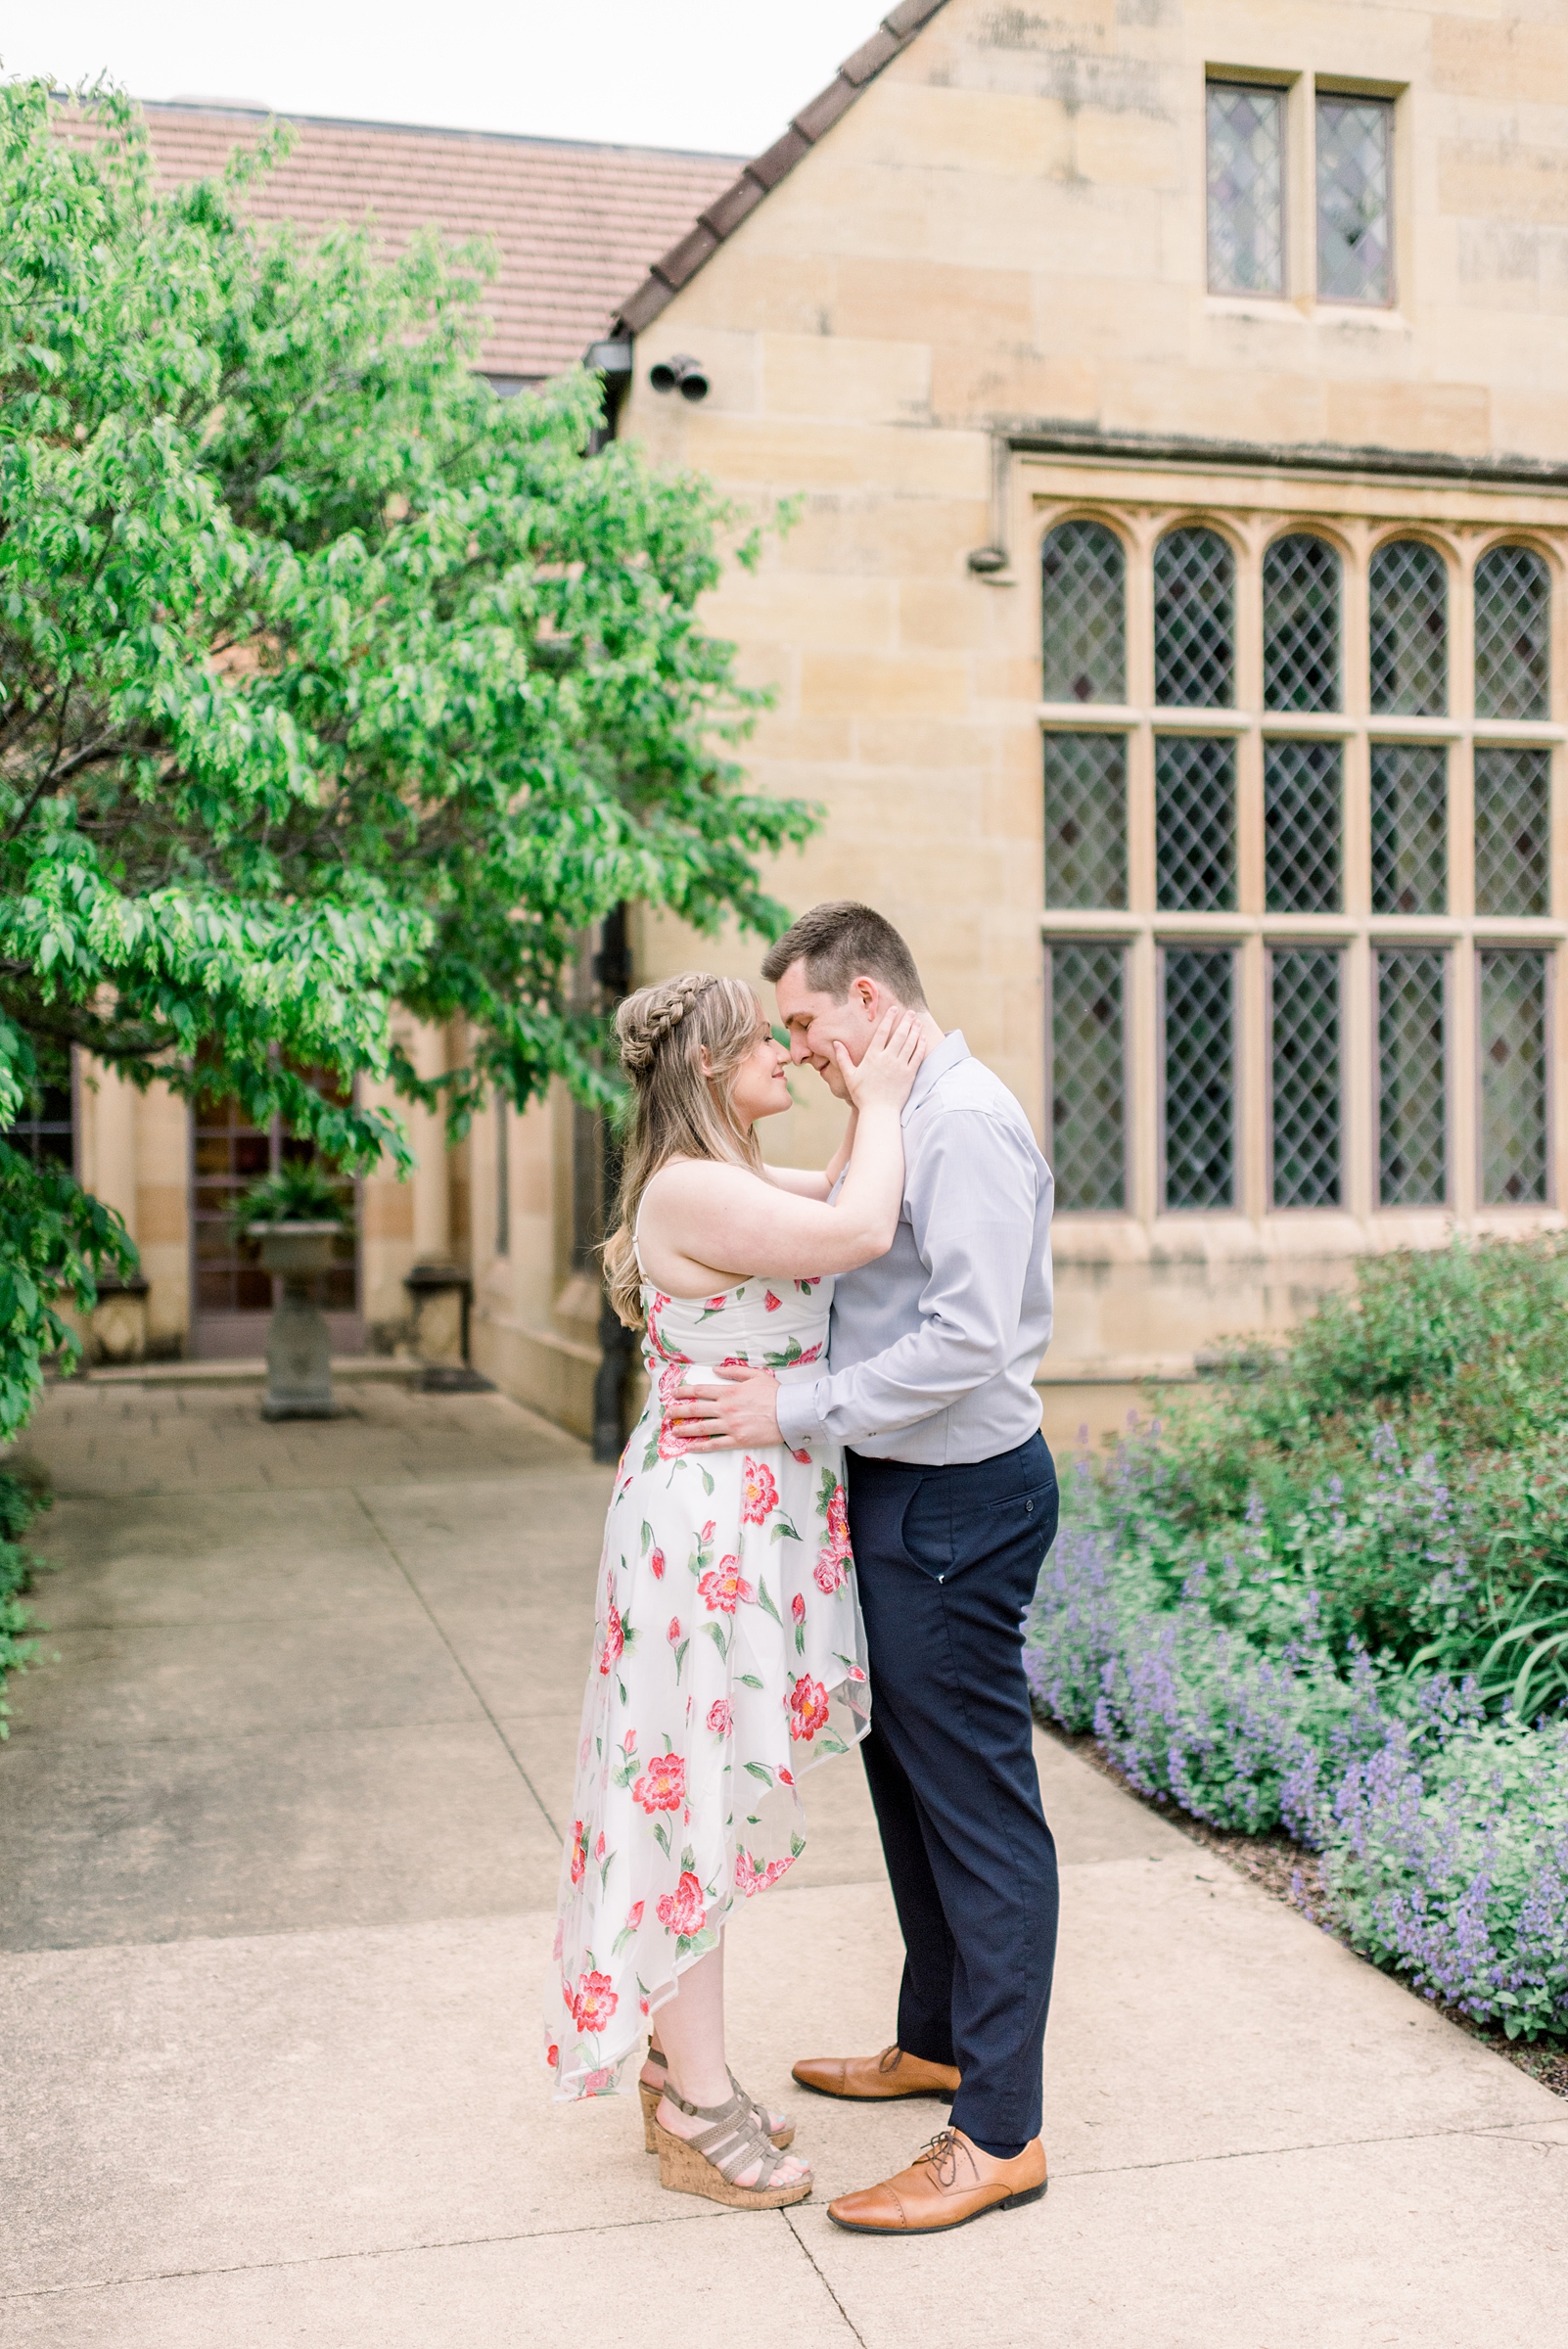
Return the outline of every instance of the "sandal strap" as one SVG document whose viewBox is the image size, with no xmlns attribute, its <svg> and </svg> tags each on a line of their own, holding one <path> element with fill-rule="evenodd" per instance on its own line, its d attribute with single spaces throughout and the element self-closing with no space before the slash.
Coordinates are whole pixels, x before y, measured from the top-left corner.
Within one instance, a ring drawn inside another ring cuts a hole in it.
<svg viewBox="0 0 1568 2349">
<path fill-rule="evenodd" d="M 673 2092 L 667 2090 L 672 2103 L 685 2114 L 713 2125 L 685 2142 L 732 2185 L 741 2171 L 755 2161 L 761 2164 L 758 2177 L 750 2183 L 753 2188 L 766 2188 L 782 2171 L 788 2157 L 780 2153 L 757 2124 L 755 2112 L 744 2095 L 736 2093 L 720 2107 L 705 2108 L 690 2103 Z"/>
</svg>

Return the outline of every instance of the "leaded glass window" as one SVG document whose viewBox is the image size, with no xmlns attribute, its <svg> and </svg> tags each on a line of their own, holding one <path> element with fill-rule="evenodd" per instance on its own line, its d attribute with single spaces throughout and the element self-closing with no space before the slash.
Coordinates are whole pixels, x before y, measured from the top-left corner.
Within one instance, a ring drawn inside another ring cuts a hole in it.
<svg viewBox="0 0 1568 2349">
<path fill-rule="evenodd" d="M 1381 914 L 1444 914 L 1447 910 L 1447 752 L 1443 745 L 1374 744 L 1371 751 L 1371 868 L 1373 912 Z"/>
<path fill-rule="evenodd" d="M 1485 1204 L 1529 1204 L 1545 1202 L 1547 1195 L 1545 1059 L 1545 954 L 1539 950 L 1485 949 L 1480 952 L 1480 1001 L 1482 1196 Z"/>
<path fill-rule="evenodd" d="M 1393 256 L 1391 161 L 1393 108 L 1385 100 L 1322 95 L 1316 102 L 1316 143 L 1318 295 L 1321 300 L 1388 305 L 1393 299 Z"/>
<path fill-rule="evenodd" d="M 74 1164 L 74 1128 L 72 1092 L 69 1086 L 41 1088 L 26 1111 L 11 1128 L 0 1130 L 0 1141 L 35 1165 L 52 1162 L 71 1171 Z"/>
<path fill-rule="evenodd" d="M 1304 740 L 1273 740 L 1265 744 L 1265 850 L 1267 909 L 1271 912 L 1309 913 L 1338 911 L 1341 903 L 1342 757 L 1340 744 Z"/>
<path fill-rule="evenodd" d="M 1127 901 L 1126 739 L 1119 735 L 1047 733 L 1044 738 L 1046 878 L 1045 903 L 1062 908 L 1123 908 Z"/>
<path fill-rule="evenodd" d="M 1165 1149 L 1165 1204 L 1169 1210 L 1225 1210 L 1234 1204 L 1235 1130 L 1233 952 L 1226 948 L 1172 948 L 1164 955 Z"/>
<path fill-rule="evenodd" d="M 1545 749 L 1486 747 L 1475 752 L 1475 911 L 1483 915 L 1545 916 L 1549 910 L 1549 754 Z"/>
<path fill-rule="evenodd" d="M 1371 708 L 1374 712 L 1409 715 L 1442 714 L 1447 709 L 1447 567 L 1435 549 L 1417 540 L 1397 540 L 1380 547 L 1371 561 L 1369 576 L 1370 625 L 1369 630 Z"/>
<path fill-rule="evenodd" d="M 1266 550 L 1263 569 L 1265 677 L 1265 706 L 1268 710 L 1316 712 L 1337 710 L 1340 705 L 1340 561 L 1334 548 L 1317 535 L 1294 531 L 1273 540 Z"/>
<path fill-rule="evenodd" d="M 1234 560 L 1228 543 L 1216 531 L 1202 528 L 1181 528 L 1167 532 L 1156 545 L 1154 563 L 1155 702 L 1164 707 L 1230 707 L 1233 699 L 1234 644 Z"/>
<path fill-rule="evenodd" d="M 1273 1205 L 1282 1208 L 1337 1207 L 1341 1197 L 1340 954 L 1333 949 L 1278 949 L 1272 956 L 1271 1014 L 1271 1057 Z"/>
<path fill-rule="evenodd" d="M 1550 583 L 1545 560 L 1531 548 L 1511 545 L 1494 548 L 1475 568 L 1475 711 L 1483 718 L 1544 718 L 1549 714 L 1549 648 Z"/>
<path fill-rule="evenodd" d="M 1236 900 L 1235 804 L 1235 748 L 1230 738 L 1163 735 L 1156 738 L 1156 871 L 1158 907 L 1165 911 L 1234 910 Z"/>
<path fill-rule="evenodd" d="M 1284 292 L 1284 207 L 1283 191 L 1284 99 L 1280 91 L 1211 82 L 1207 95 L 1208 286 L 1211 293 L 1280 295 Z"/>
<path fill-rule="evenodd" d="M 1120 540 L 1107 527 L 1091 521 L 1071 521 L 1049 532 L 1042 547 L 1042 697 L 1046 702 L 1120 703 L 1125 699 L 1125 554 Z"/>
<path fill-rule="evenodd" d="M 1376 955 L 1379 1077 L 1379 1199 L 1383 1206 L 1441 1205 L 1447 1196 L 1445 1010 L 1445 954 L 1438 949 L 1422 948 L 1383 948 Z"/>
<path fill-rule="evenodd" d="M 1051 1152 L 1058 1207 L 1065 1210 L 1119 1212 L 1126 1206 L 1126 1142 L 1124 1048 L 1124 948 L 1119 945 L 1056 945 L 1050 952 L 1052 1062 L 1051 1102 Z"/>
</svg>

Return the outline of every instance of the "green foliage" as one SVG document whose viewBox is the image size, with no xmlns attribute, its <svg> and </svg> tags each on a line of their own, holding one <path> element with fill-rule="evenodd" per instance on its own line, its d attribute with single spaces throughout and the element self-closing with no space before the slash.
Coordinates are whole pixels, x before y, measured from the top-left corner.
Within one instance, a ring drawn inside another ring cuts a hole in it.
<svg viewBox="0 0 1568 2349">
<path fill-rule="evenodd" d="M 350 1221 L 351 1211 L 343 1183 L 313 1161 L 285 1160 L 276 1172 L 250 1184 L 237 1198 L 232 1214 L 234 1228 L 242 1234 L 251 1232 L 256 1225 L 288 1221 L 329 1221 L 343 1224 Z"/>
<path fill-rule="evenodd" d="M 1091 1728 L 1134 1785 L 1225 1828 L 1254 1834 L 1281 1825 L 1321 1851 L 1333 1918 L 1359 1949 L 1467 2014 L 1526 2037 L 1568 2034 L 1568 1240 L 1491 1242 L 1363 1264 L 1355 1295 L 1324 1303 L 1276 1356 L 1237 1348 L 1219 1381 L 1169 1397 L 1166 1414 L 1068 1480 L 1065 1530 L 1043 1570 L 1028 1630 L 1026 1669 L 1039 1708 L 1072 1729 Z"/>
<path fill-rule="evenodd" d="M 93 137 L 64 129 L 42 82 L 0 88 L 0 1127 L 82 1046 L 135 1081 L 235 1095 L 257 1126 L 277 1115 L 349 1173 L 409 1148 L 377 1082 L 446 1115 L 455 1135 L 491 1086 L 522 1107 L 559 1074 L 585 1098 L 609 1102 L 593 1017 L 573 1008 L 570 977 L 581 932 L 622 899 L 643 900 L 707 930 L 728 917 L 771 935 L 785 916 L 761 888 L 757 859 L 806 836 L 807 808 L 748 793 L 727 752 L 760 706 L 697 618 L 729 518 L 698 479 L 660 476 L 628 445 L 584 461 L 598 407 L 598 383 L 581 373 L 536 396 L 500 399 L 475 372 L 486 256 L 419 245 L 389 263 L 366 233 L 337 231 L 318 245 L 244 220 L 246 187 L 287 142 L 210 181 L 158 190 L 143 130 L 126 101 L 99 93 L 82 103 Z M 12 1173 L 0 1239 L 24 1394 L 52 1329 L 20 1289 L 56 1266 L 85 1299 L 95 1263 L 121 1262 L 124 1243 L 99 1210 L 69 1206 L 57 1177 Z M 423 1082 L 392 1035 L 396 1002 L 424 1021 L 463 1025 L 470 1060 L 445 1078 Z"/>
<path fill-rule="evenodd" d="M 1119 1545 L 1132 1548 L 1170 1599 L 1200 1570 L 1215 1619 L 1275 1650 L 1312 1626 L 1338 1655 L 1358 1645 L 1407 1670 L 1477 1676 L 1487 1705 L 1535 1715 L 1568 1695 L 1568 1240 L 1558 1237 L 1458 1244 L 1430 1254 L 1404 1253 L 1363 1264 L 1354 1295 L 1325 1302 L 1273 1359 L 1236 1350 L 1217 1382 L 1167 1397 L 1160 1421 L 1124 1444 L 1096 1503 L 1114 1512 Z"/>
<path fill-rule="evenodd" d="M 39 1561 L 20 1545 L 20 1538 L 44 1501 L 12 1475 L 0 1470 L 0 1692 L 12 1671 L 23 1671 L 37 1643 L 25 1636 L 30 1621 L 28 1610 L 20 1602 L 29 1589 Z M 0 1740 L 9 1736 L 8 1706 L 0 1693 Z"/>
<path fill-rule="evenodd" d="M 107 1267 L 127 1275 L 135 1270 L 136 1257 L 118 1216 L 79 1188 L 65 1170 L 47 1160 L 37 1165 L 0 1141 L 0 1442 L 12 1439 L 25 1420 L 39 1388 L 45 1359 L 59 1355 L 69 1364 L 80 1355 L 80 1341 L 57 1309 L 66 1296 L 86 1313 L 96 1300 L 96 1272 Z"/>
</svg>

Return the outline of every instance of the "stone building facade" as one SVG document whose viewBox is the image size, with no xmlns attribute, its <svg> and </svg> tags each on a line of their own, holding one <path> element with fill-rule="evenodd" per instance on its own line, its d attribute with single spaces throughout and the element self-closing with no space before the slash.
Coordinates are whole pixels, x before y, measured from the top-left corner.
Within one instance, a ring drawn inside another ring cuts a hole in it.
<svg viewBox="0 0 1568 2349">
<path fill-rule="evenodd" d="M 622 313 L 636 358 L 619 427 L 755 508 L 797 495 L 805 510 L 757 576 L 733 575 L 711 614 L 778 701 L 755 738 L 755 778 L 825 805 L 825 829 L 778 886 L 794 904 L 848 892 L 874 898 L 913 939 L 937 1013 L 998 1069 L 1029 1109 L 1058 1173 L 1058 1328 L 1042 1376 L 1053 1433 L 1119 1420 L 1145 1375 L 1178 1373 L 1226 1332 L 1284 1327 L 1364 1251 L 1561 1222 L 1565 846 L 1561 794 L 1568 524 L 1568 9 L 1060 0 L 1048 11 L 913 0 L 669 255 Z M 781 1151 L 804 1161 L 830 1148 L 832 1115 L 810 1086 Z M 692 354 L 712 385 L 701 404 L 658 392 L 650 372 Z M 663 934 L 640 942 L 640 968 L 666 971 L 702 951 Z"/>
<path fill-rule="evenodd" d="M 1118 1421 L 1149 1375 L 1181 1375 L 1222 1334 L 1282 1328 L 1366 1251 L 1561 1223 L 1568 858 L 1560 777 L 1568 678 L 1568 4 L 1475 7 L 1212 0 L 904 0 L 766 156 L 716 185 L 602 332 L 627 343 L 616 425 L 666 463 L 698 466 L 743 508 L 800 503 L 756 574 L 728 574 L 709 616 L 775 698 L 749 754 L 756 782 L 822 804 L 823 831 L 775 880 L 791 904 L 852 893 L 881 904 L 914 943 L 935 1012 L 997 1069 L 1026 1106 L 1058 1172 L 1058 1333 L 1041 1374 L 1051 1435 Z M 406 1207 L 420 1248 L 462 1248 L 475 1280 L 474 1358 L 499 1383 L 574 1424 L 586 1424 L 596 1367 L 598 1137 L 560 1100 L 480 1124 L 445 1174 L 427 1156 Z M 630 909 L 625 945 L 637 980 L 704 960 L 754 974 L 755 943 L 700 944 Z M 832 1149 L 834 1113 L 810 1077 L 768 1149 L 801 1164 Z M 683 356 L 699 363 L 707 396 L 655 388 Z M 594 942 L 612 978 L 622 941 Z"/>
</svg>

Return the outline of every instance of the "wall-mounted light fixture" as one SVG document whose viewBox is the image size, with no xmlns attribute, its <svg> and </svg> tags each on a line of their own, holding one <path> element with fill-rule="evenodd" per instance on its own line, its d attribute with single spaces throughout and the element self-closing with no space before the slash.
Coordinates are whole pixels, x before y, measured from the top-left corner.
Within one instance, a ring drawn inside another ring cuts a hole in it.
<svg viewBox="0 0 1568 2349">
<path fill-rule="evenodd" d="M 682 397 L 692 402 L 699 402 L 707 396 L 710 387 L 708 376 L 697 359 L 688 354 L 676 353 L 667 360 L 655 363 L 649 371 L 649 384 L 656 392 L 668 393 L 678 389 Z"/>
</svg>

